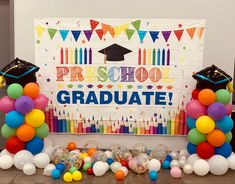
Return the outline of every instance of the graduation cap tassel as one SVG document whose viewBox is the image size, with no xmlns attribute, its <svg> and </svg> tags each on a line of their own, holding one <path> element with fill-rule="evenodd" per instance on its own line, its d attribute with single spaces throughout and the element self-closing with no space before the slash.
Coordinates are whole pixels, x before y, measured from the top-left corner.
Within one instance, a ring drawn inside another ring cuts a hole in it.
<svg viewBox="0 0 235 184">
<path fill-rule="evenodd" d="M 13 66 L 4 72 L 0 77 L 0 88 L 1 88 L 5 86 L 6 86 L 6 82 L 4 76 L 7 72 L 14 68 L 15 68 L 19 67 L 15 65 Z"/>
</svg>

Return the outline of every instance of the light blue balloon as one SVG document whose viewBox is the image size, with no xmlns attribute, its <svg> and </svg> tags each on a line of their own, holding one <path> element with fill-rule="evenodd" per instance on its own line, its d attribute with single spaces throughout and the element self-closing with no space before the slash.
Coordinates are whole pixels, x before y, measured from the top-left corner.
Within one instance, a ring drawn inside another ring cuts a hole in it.
<svg viewBox="0 0 235 184">
<path fill-rule="evenodd" d="M 189 116 L 187 118 L 187 125 L 189 128 L 190 129 L 196 128 L 196 119 L 192 118 Z"/>
<path fill-rule="evenodd" d="M 11 128 L 17 128 L 23 124 L 24 122 L 24 115 L 23 115 L 20 113 L 16 111 L 10 111 L 10 112 L 6 114 L 5 119 L 6 124 Z"/>
<path fill-rule="evenodd" d="M 223 119 L 216 121 L 216 128 L 219 129 L 225 133 L 227 133 L 231 131 L 234 125 L 234 123 L 231 117 L 227 116 L 226 115 Z"/>
</svg>

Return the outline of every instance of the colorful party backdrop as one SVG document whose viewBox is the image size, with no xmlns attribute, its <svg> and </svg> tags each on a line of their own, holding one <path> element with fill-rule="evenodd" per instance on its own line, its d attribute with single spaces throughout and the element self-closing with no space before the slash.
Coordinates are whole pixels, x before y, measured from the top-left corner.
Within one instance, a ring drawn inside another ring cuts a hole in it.
<svg viewBox="0 0 235 184">
<path fill-rule="evenodd" d="M 125 122 L 149 122 L 154 121 L 160 118 L 165 121 L 180 109 L 184 109 L 185 102 L 189 100 L 191 91 L 195 85 L 195 81 L 191 77 L 194 72 L 202 69 L 205 21 L 184 19 L 180 20 L 174 19 L 88 19 L 90 18 L 48 19 L 35 19 L 35 60 L 40 69 L 38 73 L 38 81 L 41 87 L 41 91 L 50 98 L 50 103 L 49 108 L 54 109 L 50 113 L 55 115 L 59 118 L 62 116 L 77 120 L 82 118 L 85 120 L 92 120 L 96 122 L 109 120 L 118 122 L 125 120 Z"/>
</svg>

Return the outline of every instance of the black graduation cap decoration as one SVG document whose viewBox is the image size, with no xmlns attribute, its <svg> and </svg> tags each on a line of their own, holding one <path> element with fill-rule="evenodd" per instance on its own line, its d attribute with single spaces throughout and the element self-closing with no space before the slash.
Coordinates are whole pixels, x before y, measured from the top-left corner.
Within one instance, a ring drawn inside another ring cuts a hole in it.
<svg viewBox="0 0 235 184">
<path fill-rule="evenodd" d="M 4 84 L 5 81 L 6 85 L 9 85 L 13 83 L 18 83 L 24 86 L 28 83 L 31 82 L 35 82 L 37 81 L 36 77 L 36 73 L 39 69 L 40 68 L 31 63 L 25 61 L 18 58 L 17 58 L 11 62 L 11 63 L 7 65 L 1 70 L 0 75 L 0 86 L 1 88 Z"/>
<path fill-rule="evenodd" d="M 132 51 L 128 49 L 117 44 L 113 44 L 109 46 L 99 51 L 97 51 L 105 55 L 107 61 L 123 61 L 124 59 L 124 55 L 129 53 L 132 52 Z"/>
<path fill-rule="evenodd" d="M 226 89 L 227 85 L 230 91 L 233 91 L 233 89 L 230 82 L 232 81 L 232 80 L 231 76 L 230 76 L 222 70 L 214 65 L 211 66 L 206 68 L 198 72 L 193 75 L 193 78 L 197 80 L 196 88 L 199 89 L 209 88 L 210 89 L 214 91 L 216 91 L 219 89 Z"/>
</svg>

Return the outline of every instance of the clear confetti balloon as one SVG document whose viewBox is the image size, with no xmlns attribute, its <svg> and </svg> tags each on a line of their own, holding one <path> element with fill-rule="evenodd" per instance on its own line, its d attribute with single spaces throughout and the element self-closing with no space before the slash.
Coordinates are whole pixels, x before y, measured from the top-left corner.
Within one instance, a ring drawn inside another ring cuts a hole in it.
<svg viewBox="0 0 235 184">
<path fill-rule="evenodd" d="M 140 155 L 135 157 L 129 161 L 129 168 L 135 172 L 139 174 L 141 174 L 147 171 L 148 167 L 148 155 L 146 158 L 146 154 L 140 154 Z"/>
<path fill-rule="evenodd" d="M 61 147 L 57 147 L 53 152 L 51 158 L 52 158 L 52 162 L 53 164 L 62 163 L 66 164 L 67 162 L 68 155 L 69 153 L 68 149 Z"/>
<path fill-rule="evenodd" d="M 125 146 L 119 145 L 117 145 L 112 148 L 113 156 L 114 160 L 120 161 L 123 160 L 127 160 L 127 161 L 131 159 L 132 157 L 132 156 L 129 150 Z"/>
<path fill-rule="evenodd" d="M 134 145 L 134 147 L 132 151 L 131 152 L 133 157 L 137 156 L 143 153 L 147 153 L 147 146 L 146 145 L 142 143 L 137 143 L 139 144 Z"/>
<path fill-rule="evenodd" d="M 106 154 L 102 151 L 95 151 L 97 152 L 93 153 L 91 158 L 93 163 L 97 162 L 98 161 L 106 162 L 107 158 Z"/>
<path fill-rule="evenodd" d="M 72 152 L 71 151 L 68 155 L 67 162 L 67 170 L 68 170 L 72 167 L 76 167 L 78 169 L 80 168 L 82 164 L 82 160 L 79 155 L 79 154 Z"/>
<path fill-rule="evenodd" d="M 157 159 L 161 161 L 165 160 L 166 156 L 169 152 L 169 148 L 165 145 L 164 144 L 160 144 L 152 150 L 150 154 L 150 158 L 153 159 Z"/>
<path fill-rule="evenodd" d="M 98 143 L 97 142 L 93 140 L 90 140 L 86 142 L 83 147 L 83 152 L 87 152 L 89 148 L 93 148 L 98 149 Z"/>
</svg>

